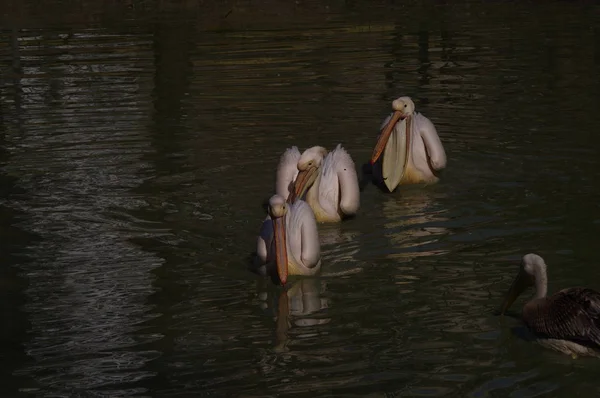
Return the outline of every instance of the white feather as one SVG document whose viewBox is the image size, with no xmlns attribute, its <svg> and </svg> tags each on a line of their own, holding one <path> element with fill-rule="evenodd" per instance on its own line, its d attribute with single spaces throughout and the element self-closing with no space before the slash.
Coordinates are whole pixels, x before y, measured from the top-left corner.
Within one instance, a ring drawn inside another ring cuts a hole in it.
<svg viewBox="0 0 600 398">
<path fill-rule="evenodd" d="M 289 208 L 286 220 L 286 228 L 288 247 L 288 251 L 294 259 L 296 264 L 303 266 L 309 269 L 313 269 L 320 264 L 320 245 L 316 220 L 313 212 L 311 208 L 305 201 L 296 200 Z"/>
<path fill-rule="evenodd" d="M 311 275 L 315 274 L 320 268 L 320 244 L 316 220 L 313 211 L 307 203 L 301 200 L 298 200 L 292 204 L 290 204 L 286 215 L 286 231 L 287 253 L 291 260 L 301 268 L 296 270 L 295 274 Z M 273 220 L 267 215 L 261 226 L 257 242 L 257 254 L 254 266 L 256 272 L 265 276 L 269 272 L 277 272 L 272 268 L 276 255 L 273 244 L 274 233 Z M 267 265 L 271 265 L 271 270 L 269 271 Z"/>
<path fill-rule="evenodd" d="M 298 170 L 297 165 L 301 155 L 297 147 L 295 146 L 287 149 L 282 155 L 277 168 L 276 179 L 276 193 L 287 200 L 290 193 L 291 184 L 295 179 L 298 174 Z"/>
<path fill-rule="evenodd" d="M 423 140 L 423 143 L 426 149 L 431 164 L 435 170 L 440 170 L 446 167 L 447 160 L 444 148 L 434 125 L 429 119 L 420 113 L 416 113 L 414 120 L 414 128 L 419 134 Z"/>
<path fill-rule="evenodd" d="M 254 263 L 255 271 L 264 276 L 268 273 L 265 265 L 272 260 L 273 224 L 272 220 L 268 214 L 261 225 L 257 239 L 257 253 Z"/>
<path fill-rule="evenodd" d="M 348 180 L 352 181 L 356 180 L 356 189 L 351 189 L 358 192 L 358 179 L 356 172 L 355 165 L 351 157 L 345 149 L 339 143 L 337 147 L 326 156 L 321 166 L 321 174 L 318 188 L 320 205 L 327 213 L 336 214 L 340 203 L 341 186 L 340 181 L 341 175 L 345 174 L 349 176 Z M 358 200 L 358 198 L 353 199 Z"/>
</svg>

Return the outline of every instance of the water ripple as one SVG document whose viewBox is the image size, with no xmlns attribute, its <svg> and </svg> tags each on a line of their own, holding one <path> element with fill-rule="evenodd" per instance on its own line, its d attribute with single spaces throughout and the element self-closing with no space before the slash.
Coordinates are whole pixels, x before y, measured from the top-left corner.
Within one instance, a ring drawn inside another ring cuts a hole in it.
<svg viewBox="0 0 600 398">
<path fill-rule="evenodd" d="M 23 297 L 7 294 L 9 331 L 0 336 L 18 359 L 0 363 L 15 391 L 38 396 L 303 396 L 307 395 L 525 397 L 596 391 L 594 362 L 576 361 L 545 351 L 521 337 L 523 329 L 516 320 L 495 317 L 495 311 L 524 251 L 538 251 L 548 259 L 551 290 L 570 284 L 600 282 L 587 264 L 600 260 L 594 248 L 598 231 L 595 133 L 598 59 L 594 58 L 594 6 L 579 8 L 563 3 L 498 5 L 469 1 L 437 5 L 307 2 L 267 9 L 278 29 L 256 28 L 265 17 L 239 22 L 262 5 L 237 3 L 230 9 L 201 9 L 201 5 L 133 4 L 118 16 L 93 8 L 85 18 L 72 9 L 43 29 L 16 29 L 29 7 L 1 33 L 0 50 L 0 168 L 3 251 L 20 275 L 0 274 L 0 282 Z M 366 185 L 357 217 L 338 225 L 319 225 L 324 272 L 315 278 L 292 278 L 284 289 L 245 270 L 264 211 L 260 203 L 273 192 L 276 163 L 285 147 L 344 144 L 359 169 L 370 155 L 380 122 L 390 111 L 390 100 L 402 94 L 412 95 L 419 109 L 435 123 L 449 156 L 448 168 L 436 186 L 402 188 L 390 195 Z M 293 14 L 298 21 L 287 24 L 282 19 Z"/>
<path fill-rule="evenodd" d="M 155 234 L 151 225 L 119 221 L 109 215 L 116 209 L 124 212 L 146 206 L 147 201 L 131 192 L 150 175 L 151 167 L 142 158 L 152 150 L 144 128 L 150 85 L 129 76 L 137 68 L 131 68 L 139 54 L 148 54 L 149 44 L 143 37 L 94 34 L 74 35 L 60 39 L 69 42 L 68 46 L 57 46 L 45 36 L 30 36 L 22 31 L 18 43 L 20 73 L 13 85 L 2 86 L 3 100 L 13 99 L 6 115 L 9 121 L 5 136 L 11 161 L 3 166 L 3 173 L 17 177 L 17 185 L 23 193 L 12 197 L 5 204 L 26 215 L 19 227 L 37 234 L 42 240 L 28 248 L 30 261 L 21 269 L 29 281 L 28 302 L 23 308 L 31 324 L 25 350 L 34 363 L 17 371 L 15 375 L 27 376 L 38 385 L 59 392 L 64 389 L 76 391 L 104 389 L 119 386 L 114 392 L 120 396 L 124 387 L 154 376 L 155 372 L 147 369 L 147 364 L 161 356 L 158 350 L 146 350 L 141 347 L 162 339 L 162 334 L 147 331 L 147 323 L 160 316 L 145 300 L 156 291 L 151 271 L 164 263 L 162 259 L 143 251 L 129 240 L 141 234 Z M 117 101 L 114 96 L 118 91 L 125 94 Z M 134 53 L 123 52 L 123 44 Z"/>
</svg>

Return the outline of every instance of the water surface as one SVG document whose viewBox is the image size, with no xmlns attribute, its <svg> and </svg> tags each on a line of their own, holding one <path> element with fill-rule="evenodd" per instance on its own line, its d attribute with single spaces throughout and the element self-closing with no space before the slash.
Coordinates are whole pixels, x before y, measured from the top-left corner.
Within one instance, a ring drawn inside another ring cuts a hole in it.
<svg viewBox="0 0 600 398">
<path fill-rule="evenodd" d="M 597 392 L 598 361 L 565 357 L 526 341 L 518 320 L 493 314 L 516 271 L 520 256 L 534 250 L 549 263 L 550 291 L 573 285 L 600 286 L 596 237 L 600 231 L 598 160 L 600 42 L 597 6 L 552 1 L 543 4 L 459 2 L 423 2 L 413 5 L 378 2 L 297 2 L 295 6 L 244 2 L 211 6 L 169 2 L 69 6 L 60 2 L 42 11 L 34 0 L 13 4 L 5 14 L 0 44 L 0 175 L 3 265 L 0 270 L 0 286 L 3 321 L 0 372 L 6 394 L 47 397 L 98 396 L 381 396 L 534 397 Z M 358 217 L 341 224 L 320 226 L 324 271 L 318 278 L 295 278 L 286 291 L 246 270 L 264 212 L 261 203 L 273 193 L 275 166 L 288 146 L 343 145 L 353 156 L 358 172 L 371 153 L 381 120 L 387 115 L 394 97 L 411 95 L 419 109 L 435 123 L 450 161 L 440 184 L 405 188 L 388 195 L 366 184 Z"/>
</svg>

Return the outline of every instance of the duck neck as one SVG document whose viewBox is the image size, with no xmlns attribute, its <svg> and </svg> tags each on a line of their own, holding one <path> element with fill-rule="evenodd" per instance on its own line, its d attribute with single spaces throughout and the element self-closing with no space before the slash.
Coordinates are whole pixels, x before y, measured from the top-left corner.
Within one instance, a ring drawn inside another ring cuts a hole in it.
<svg viewBox="0 0 600 398">
<path fill-rule="evenodd" d="M 547 276 L 546 272 L 542 271 L 536 276 L 535 281 L 535 285 L 536 291 L 535 298 L 538 298 L 537 299 L 546 297 L 547 293 Z"/>
</svg>

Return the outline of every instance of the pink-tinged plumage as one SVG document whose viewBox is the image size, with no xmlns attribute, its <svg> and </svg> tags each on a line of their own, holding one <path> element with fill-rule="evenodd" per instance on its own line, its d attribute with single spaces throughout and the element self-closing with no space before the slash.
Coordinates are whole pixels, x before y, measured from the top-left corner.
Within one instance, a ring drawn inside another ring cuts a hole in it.
<svg viewBox="0 0 600 398">
<path fill-rule="evenodd" d="M 320 245 L 316 221 L 313 212 L 306 202 L 298 200 L 293 203 L 287 203 L 283 197 L 276 194 L 269 199 L 269 213 L 261 226 L 257 242 L 257 255 L 255 263 L 256 271 L 263 275 L 273 275 L 278 272 L 282 284 L 286 282 L 287 275 L 314 275 L 320 270 L 321 262 Z M 275 243 L 277 218 L 283 220 L 284 230 L 279 232 L 284 234 L 285 246 L 287 256 L 285 264 L 275 264 L 279 261 Z M 280 267 L 284 267 L 285 277 L 282 278 Z"/>
<path fill-rule="evenodd" d="M 340 221 L 344 218 L 356 214 L 360 206 L 360 194 L 358 178 L 353 160 L 344 148 L 339 143 L 334 150 L 328 153 L 325 148 L 317 146 L 309 148 L 300 154 L 296 146 L 287 150 L 282 156 L 278 166 L 276 187 L 277 193 L 289 200 L 305 199 L 313 210 L 318 222 L 335 222 Z"/>
<path fill-rule="evenodd" d="M 379 180 L 383 181 L 390 193 L 400 185 L 419 183 L 436 183 L 439 179 L 437 173 L 446 167 L 447 160 L 445 151 L 434 125 L 427 117 L 415 111 L 415 105 L 410 97 L 400 97 L 392 102 L 393 112 L 385 119 L 380 128 L 380 133 L 371 160 L 375 176 Z"/>
</svg>

